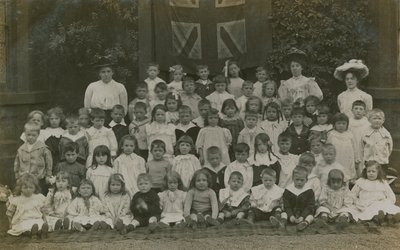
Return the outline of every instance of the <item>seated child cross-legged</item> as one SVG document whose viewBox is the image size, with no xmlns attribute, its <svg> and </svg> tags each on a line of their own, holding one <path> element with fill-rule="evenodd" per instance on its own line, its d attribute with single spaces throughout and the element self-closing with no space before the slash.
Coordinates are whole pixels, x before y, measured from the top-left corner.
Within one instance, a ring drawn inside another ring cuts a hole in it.
<svg viewBox="0 0 400 250">
<path fill-rule="evenodd" d="M 206 170 L 200 169 L 195 172 L 191 182 L 190 189 L 186 196 L 184 208 L 184 215 L 186 219 L 187 226 L 193 228 L 211 226 L 215 226 L 221 224 L 217 221 L 218 211 L 218 201 L 215 192 L 209 187 L 211 182 L 211 176 Z"/>
<path fill-rule="evenodd" d="M 257 186 L 251 188 L 251 207 L 248 213 L 248 218 L 250 222 L 265 220 L 269 219 L 274 226 L 282 229 L 285 228 L 286 220 L 281 220 L 282 204 L 282 197 L 284 190 L 275 184 L 276 182 L 276 171 L 270 168 L 265 168 L 261 174 L 261 178 L 263 183 Z"/>
<path fill-rule="evenodd" d="M 290 223 L 295 224 L 298 231 L 302 231 L 307 228 L 309 224 L 313 221 L 314 217 L 313 216 L 315 212 L 315 199 L 313 190 L 307 185 L 308 175 L 308 171 L 305 167 L 297 166 L 293 171 L 293 183 L 288 186 L 285 190 L 282 197 L 283 201 L 284 211 L 281 215 L 282 219 L 287 219 Z"/>
<path fill-rule="evenodd" d="M 229 188 L 224 188 L 219 191 L 219 199 L 221 206 L 220 212 L 218 216 L 218 220 L 221 224 L 224 220 L 231 219 L 235 219 L 234 223 L 238 225 L 242 223 L 247 221 L 242 219 L 246 216 L 247 211 L 250 207 L 250 197 L 248 193 L 243 190 L 243 176 L 239 171 L 235 171 L 231 173 L 228 183 L 229 183 Z"/>
</svg>

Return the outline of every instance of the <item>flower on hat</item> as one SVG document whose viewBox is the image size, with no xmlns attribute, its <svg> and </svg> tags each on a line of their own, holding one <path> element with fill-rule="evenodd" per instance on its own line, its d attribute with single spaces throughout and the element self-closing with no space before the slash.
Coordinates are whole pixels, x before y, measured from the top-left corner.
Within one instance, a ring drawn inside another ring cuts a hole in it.
<svg viewBox="0 0 400 250">
<path fill-rule="evenodd" d="M 350 71 L 355 71 L 359 73 L 361 79 L 365 78 L 369 74 L 369 70 L 367 66 L 364 64 L 362 60 L 356 59 L 352 59 L 340 66 L 335 69 L 334 76 L 337 79 L 343 81 L 344 79 L 344 75 L 347 71 L 352 70 Z"/>
</svg>

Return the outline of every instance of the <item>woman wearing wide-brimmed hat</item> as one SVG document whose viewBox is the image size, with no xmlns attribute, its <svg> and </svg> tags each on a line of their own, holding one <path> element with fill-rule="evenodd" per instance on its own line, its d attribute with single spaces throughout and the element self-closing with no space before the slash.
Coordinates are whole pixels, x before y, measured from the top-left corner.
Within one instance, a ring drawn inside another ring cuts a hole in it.
<svg viewBox="0 0 400 250">
<path fill-rule="evenodd" d="M 281 85 L 278 90 L 278 93 L 281 100 L 288 99 L 299 104 L 303 106 L 303 102 L 306 97 L 311 95 L 315 96 L 321 100 L 323 99 L 323 94 L 320 88 L 313 78 L 306 77 L 302 75 L 303 67 L 305 66 L 307 54 L 306 53 L 296 48 L 291 48 L 286 57 L 286 61 L 290 64 L 290 68 L 292 75 L 290 79 L 281 82 Z"/>
<path fill-rule="evenodd" d="M 359 100 L 363 101 L 366 105 L 366 110 L 371 110 L 373 106 L 372 96 L 361 90 L 358 87 L 359 82 L 364 78 L 368 76 L 369 70 L 367 66 L 360 60 L 353 59 L 336 68 L 334 75 L 335 78 L 346 83 L 347 90 L 341 93 L 338 97 L 337 101 L 340 112 L 345 114 L 350 117 L 352 117 L 352 108 L 353 102 Z"/>
<path fill-rule="evenodd" d="M 113 64 L 106 58 L 102 58 L 93 66 L 98 72 L 100 80 L 95 82 L 90 83 L 86 90 L 84 100 L 84 107 L 89 108 L 100 108 L 106 112 L 106 127 L 110 119 L 110 114 L 112 109 L 115 105 L 119 104 L 123 106 L 125 110 L 125 115 L 127 112 L 127 106 L 128 100 L 126 88 L 123 84 L 117 82 L 112 78 L 113 74 Z"/>
</svg>

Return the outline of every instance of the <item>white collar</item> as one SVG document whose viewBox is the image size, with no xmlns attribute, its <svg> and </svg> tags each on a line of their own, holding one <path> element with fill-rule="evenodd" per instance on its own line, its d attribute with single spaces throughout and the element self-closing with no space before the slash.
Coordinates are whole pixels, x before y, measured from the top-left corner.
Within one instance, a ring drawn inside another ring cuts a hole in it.
<svg viewBox="0 0 400 250">
<path fill-rule="evenodd" d="M 299 189 L 294 186 L 294 183 L 291 183 L 291 185 L 290 183 L 286 189 L 289 190 L 289 191 L 297 196 L 298 196 L 303 193 L 312 188 L 307 184 L 309 183 L 306 183 L 302 189 Z"/>
<path fill-rule="evenodd" d="M 117 125 L 120 125 L 127 126 L 123 118 L 122 121 L 120 123 L 116 123 L 113 119 L 109 124 L 110 129 L 111 128 Z"/>
<path fill-rule="evenodd" d="M 216 173 L 218 173 L 221 169 L 225 167 L 225 165 L 221 162 L 219 166 L 216 168 L 214 168 L 207 162 L 204 167 L 205 168 L 206 168 Z"/>
</svg>

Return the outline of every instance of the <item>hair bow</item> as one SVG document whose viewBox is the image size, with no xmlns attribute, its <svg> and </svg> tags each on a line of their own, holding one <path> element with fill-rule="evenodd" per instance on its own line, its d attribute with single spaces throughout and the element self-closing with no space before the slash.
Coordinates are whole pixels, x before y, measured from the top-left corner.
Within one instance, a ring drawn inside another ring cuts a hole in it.
<svg viewBox="0 0 400 250">
<path fill-rule="evenodd" d="M 172 94 L 174 96 L 175 100 L 179 100 L 179 96 L 177 92 L 175 91 L 173 91 Z"/>
<path fill-rule="evenodd" d="M 169 67 L 169 72 L 175 72 L 175 68 L 171 67 Z"/>
</svg>

